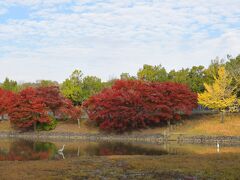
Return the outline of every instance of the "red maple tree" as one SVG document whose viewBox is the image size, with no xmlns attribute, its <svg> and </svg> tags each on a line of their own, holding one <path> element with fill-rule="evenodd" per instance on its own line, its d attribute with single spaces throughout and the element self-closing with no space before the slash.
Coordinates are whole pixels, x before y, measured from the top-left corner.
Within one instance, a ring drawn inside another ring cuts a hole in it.
<svg viewBox="0 0 240 180">
<path fill-rule="evenodd" d="M 0 116 L 6 115 L 8 112 L 8 108 L 10 103 L 14 97 L 14 93 L 10 92 L 12 91 L 7 91 L 0 88 Z"/>
<path fill-rule="evenodd" d="M 45 104 L 54 115 L 55 115 L 56 112 L 63 106 L 64 98 L 60 93 L 59 87 L 57 86 L 49 86 L 47 87 L 40 87 L 36 88 L 36 92 L 38 97 L 42 98 Z"/>
<path fill-rule="evenodd" d="M 30 128 L 34 127 L 34 130 L 36 130 L 36 124 L 41 123 L 39 124 L 43 123 L 50 124 L 54 118 L 59 119 L 69 119 L 76 120 L 80 117 L 81 113 L 81 109 L 74 107 L 71 101 L 62 96 L 57 86 L 51 86 L 49 87 L 28 88 L 20 92 L 13 97 L 15 98 L 9 98 L 8 101 L 11 102 L 7 104 L 7 112 L 10 118 L 11 123 L 15 125 L 16 127 L 21 128 Z"/>
<path fill-rule="evenodd" d="M 14 100 L 13 98 L 10 104 L 9 103 L 8 113 L 11 123 L 18 127 L 19 128 L 31 128 L 33 127 L 35 131 L 36 129 L 36 124 L 39 123 L 50 123 L 50 120 L 48 114 L 47 107 L 44 102 L 44 99 L 38 96 L 37 93 L 36 89 L 32 88 L 28 88 L 15 95 Z"/>
<path fill-rule="evenodd" d="M 191 114 L 193 108 L 197 107 L 197 95 L 194 93 L 185 85 L 174 83 L 154 83 L 135 80 L 119 80 L 110 88 L 104 90 L 100 93 L 90 98 L 83 104 L 91 120 L 95 121 L 98 126 L 103 130 L 107 131 L 122 132 L 131 130 L 144 128 L 157 125 L 164 121 L 179 120 L 182 115 L 187 115 Z"/>
<path fill-rule="evenodd" d="M 37 95 L 42 98 L 45 104 L 53 114 L 53 116 L 57 117 L 60 119 L 67 119 L 76 120 L 80 117 L 81 113 L 80 109 L 74 106 L 72 102 L 61 94 L 58 86 L 50 86 L 46 87 L 39 87 L 35 90 L 37 90 Z"/>
</svg>

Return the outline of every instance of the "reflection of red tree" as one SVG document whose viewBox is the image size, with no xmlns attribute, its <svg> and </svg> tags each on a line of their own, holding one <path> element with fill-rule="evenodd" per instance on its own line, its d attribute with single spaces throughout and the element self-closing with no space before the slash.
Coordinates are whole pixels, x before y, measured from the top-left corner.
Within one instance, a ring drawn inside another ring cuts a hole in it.
<svg viewBox="0 0 240 180">
<path fill-rule="evenodd" d="M 6 154 L 0 154 L 0 161 L 18 161 L 37 160 L 42 160 L 51 158 L 51 157 L 53 154 L 53 150 L 49 148 L 50 149 L 38 150 L 40 151 L 35 150 L 35 148 L 36 144 L 33 142 L 14 142 L 11 146 L 9 152 Z M 38 147 L 38 144 L 37 145 Z"/>
<path fill-rule="evenodd" d="M 101 148 L 99 154 L 105 156 L 109 155 L 113 155 L 113 153 L 110 149 L 106 148 Z"/>
<path fill-rule="evenodd" d="M 0 161 L 19 161 L 34 160 L 39 160 L 48 159 L 49 155 L 49 153 L 47 152 L 32 152 L 28 154 L 28 158 L 27 156 L 21 156 L 21 155 L 10 152 L 7 156 L 0 155 Z"/>
<path fill-rule="evenodd" d="M 136 145 L 121 143 L 103 143 L 98 146 L 97 152 L 94 152 L 97 154 L 101 156 L 118 155 L 160 155 L 169 153 L 165 150 L 159 149 L 153 149 Z"/>
</svg>

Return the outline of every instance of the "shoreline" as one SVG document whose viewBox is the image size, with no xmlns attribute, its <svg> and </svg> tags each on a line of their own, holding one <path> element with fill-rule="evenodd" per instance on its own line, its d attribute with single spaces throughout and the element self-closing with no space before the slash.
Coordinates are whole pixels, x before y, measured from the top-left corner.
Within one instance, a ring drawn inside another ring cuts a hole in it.
<svg viewBox="0 0 240 180">
<path fill-rule="evenodd" d="M 167 136 L 163 134 L 147 134 L 141 135 L 137 134 L 125 135 L 104 134 L 98 133 L 95 134 L 91 133 L 84 133 L 62 132 L 27 132 L 5 131 L 0 131 L 0 139 L 7 138 L 20 138 L 34 140 L 50 140 L 73 141 L 78 141 L 82 140 L 89 141 L 103 141 L 132 142 L 147 143 L 160 144 L 168 142 L 175 142 L 185 144 L 214 144 L 219 143 L 229 145 L 240 145 L 240 136 L 216 136 L 196 135 L 192 135 L 190 136 L 186 134 L 180 134 L 174 139 L 170 138 L 171 134 Z"/>
</svg>

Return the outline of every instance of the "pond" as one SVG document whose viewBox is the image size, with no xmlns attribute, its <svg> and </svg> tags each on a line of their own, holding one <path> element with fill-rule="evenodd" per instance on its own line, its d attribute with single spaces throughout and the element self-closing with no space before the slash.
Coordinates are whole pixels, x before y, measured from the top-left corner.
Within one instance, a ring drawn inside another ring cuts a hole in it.
<svg viewBox="0 0 240 180">
<path fill-rule="evenodd" d="M 158 156 L 172 155 L 195 154 L 212 154 L 235 153 L 240 154 L 240 146 L 230 147 L 226 147 L 222 146 L 218 147 L 214 145 L 185 145 L 173 143 L 169 144 L 140 144 L 134 143 L 112 142 L 88 142 L 84 141 L 80 142 L 47 142 L 35 141 L 19 139 L 2 139 L 0 142 L 0 161 L 15 161 L 50 160 L 56 160 L 72 158 L 77 158 L 85 156 L 111 156 L 116 155 L 120 156 L 131 155 Z"/>
</svg>

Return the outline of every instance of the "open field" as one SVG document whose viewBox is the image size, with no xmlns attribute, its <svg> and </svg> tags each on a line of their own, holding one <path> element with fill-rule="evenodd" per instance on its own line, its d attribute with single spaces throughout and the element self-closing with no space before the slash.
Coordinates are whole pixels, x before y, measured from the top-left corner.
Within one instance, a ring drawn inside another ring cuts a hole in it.
<svg viewBox="0 0 240 180">
<path fill-rule="evenodd" d="M 213 155 L 211 154 L 199 155 L 153 156 L 123 156 L 93 157 L 79 157 L 78 159 L 74 159 L 51 161 L 39 161 L 17 162 L 0 162 L 1 179 L 57 179 L 136 179 L 176 179 L 181 178 L 196 179 L 196 178 L 200 179 L 208 178 L 221 180 L 222 179 L 238 179 L 240 176 L 240 165 L 239 167 L 240 158 L 239 154 L 230 153 L 230 154 Z"/>
<path fill-rule="evenodd" d="M 188 118 L 179 123 L 172 125 L 171 129 L 171 133 L 193 135 L 206 135 L 227 136 L 240 136 L 240 114 L 234 114 L 225 116 L 225 122 L 220 124 L 220 115 L 216 114 L 213 115 L 199 115 Z M 50 132 L 67 132 L 84 133 L 88 133 L 95 134 L 100 132 L 96 127 L 89 126 L 85 124 L 87 123 L 82 122 L 80 129 L 76 123 L 68 123 L 60 122 L 55 129 Z M 166 126 L 162 127 L 151 128 L 143 130 L 131 132 L 131 134 L 154 134 L 165 133 L 163 132 L 170 129 Z M 0 124 L 0 131 L 11 131 L 13 130 L 10 125 L 9 121 L 2 121 Z"/>
</svg>

